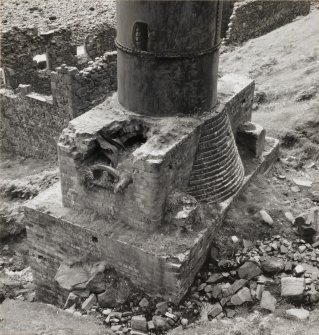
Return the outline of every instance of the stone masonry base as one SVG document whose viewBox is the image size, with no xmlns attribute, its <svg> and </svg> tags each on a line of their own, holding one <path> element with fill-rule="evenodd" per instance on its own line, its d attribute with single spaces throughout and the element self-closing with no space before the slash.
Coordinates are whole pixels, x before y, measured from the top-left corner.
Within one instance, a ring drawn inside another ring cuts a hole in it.
<svg viewBox="0 0 319 335">
<path fill-rule="evenodd" d="M 103 260 L 127 277 L 138 287 L 153 296 L 161 296 L 165 299 L 178 303 L 186 293 L 197 273 L 205 261 L 213 236 L 220 225 L 228 209 L 235 199 L 244 189 L 256 174 L 265 172 L 278 157 L 279 142 L 272 138 L 266 137 L 264 153 L 258 159 L 251 156 L 244 149 L 240 151 L 245 168 L 245 179 L 242 187 L 234 196 L 218 205 L 208 205 L 210 212 L 217 214 L 212 217 L 206 218 L 207 226 L 200 231 L 187 233 L 178 236 L 174 233 L 166 235 L 160 232 L 151 234 L 136 231 L 131 228 L 109 220 L 99 218 L 92 212 L 88 211 L 78 212 L 71 208 L 63 207 L 59 182 L 29 202 L 25 209 L 27 224 L 27 237 L 30 248 L 31 264 L 37 289 L 37 299 L 62 306 L 68 293 L 60 288 L 53 278 L 61 262 L 71 257 L 84 257 L 89 255 L 92 260 Z"/>
</svg>

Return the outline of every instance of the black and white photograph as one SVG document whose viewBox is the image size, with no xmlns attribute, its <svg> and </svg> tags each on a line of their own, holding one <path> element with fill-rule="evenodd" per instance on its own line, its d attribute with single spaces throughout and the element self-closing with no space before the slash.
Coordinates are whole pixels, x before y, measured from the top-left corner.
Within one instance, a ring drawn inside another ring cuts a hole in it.
<svg viewBox="0 0 319 335">
<path fill-rule="evenodd" d="M 319 0 L 0 0 L 0 335 L 319 335 Z"/>
</svg>

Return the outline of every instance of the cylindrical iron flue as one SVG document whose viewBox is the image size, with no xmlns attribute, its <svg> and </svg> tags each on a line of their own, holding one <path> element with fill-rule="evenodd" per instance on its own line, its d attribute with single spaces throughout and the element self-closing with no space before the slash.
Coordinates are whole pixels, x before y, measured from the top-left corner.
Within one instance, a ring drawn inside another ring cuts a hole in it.
<svg viewBox="0 0 319 335">
<path fill-rule="evenodd" d="M 194 114 L 209 110 L 217 103 L 217 91 L 218 53 L 222 6 L 221 2 L 215 1 L 151 1 L 117 0 L 117 38 L 116 42 L 118 50 L 118 99 L 122 106 L 139 114 L 159 116 L 163 115 Z"/>
</svg>

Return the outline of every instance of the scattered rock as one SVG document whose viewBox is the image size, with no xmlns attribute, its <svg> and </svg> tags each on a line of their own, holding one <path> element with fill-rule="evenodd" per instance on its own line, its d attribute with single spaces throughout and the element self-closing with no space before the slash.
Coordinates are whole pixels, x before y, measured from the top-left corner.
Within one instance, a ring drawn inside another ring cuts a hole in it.
<svg viewBox="0 0 319 335">
<path fill-rule="evenodd" d="M 243 239 L 243 242 L 242 240 L 244 248 L 247 249 L 253 246 L 253 242 L 249 240 L 245 239 Z"/>
<path fill-rule="evenodd" d="M 183 318 L 181 320 L 181 324 L 184 328 L 185 327 L 187 326 L 189 321 L 187 320 L 189 319 Z"/>
<path fill-rule="evenodd" d="M 285 216 L 288 221 L 292 223 L 294 223 L 294 219 L 295 221 L 293 214 L 290 212 L 285 212 Z"/>
<path fill-rule="evenodd" d="M 277 301 L 275 297 L 273 297 L 269 291 L 263 291 L 260 305 L 261 307 L 262 308 L 268 310 L 272 312 L 274 312 L 276 307 L 276 303 Z"/>
<path fill-rule="evenodd" d="M 86 310 L 86 311 L 90 310 L 93 306 L 97 305 L 97 299 L 95 294 L 91 294 L 82 304 L 81 308 L 83 309 L 81 310 Z"/>
<path fill-rule="evenodd" d="M 310 290 L 307 292 L 309 299 L 309 303 L 314 304 L 318 302 L 319 300 L 319 293 L 315 288 L 313 284 L 310 286 Z"/>
<path fill-rule="evenodd" d="M 291 272 L 293 269 L 293 264 L 291 262 L 287 262 L 285 265 L 285 272 Z"/>
<path fill-rule="evenodd" d="M 147 322 L 145 316 L 141 315 L 135 315 L 137 316 L 133 316 L 131 320 L 131 325 L 132 329 L 137 330 L 143 331 L 147 331 Z M 153 321 L 156 328 L 156 324 L 153 319 Z"/>
<path fill-rule="evenodd" d="M 266 261 L 261 262 L 261 267 L 263 271 L 269 274 L 274 274 L 284 270 L 285 266 L 284 262 L 282 259 L 275 257 L 271 257 L 265 260 Z"/>
<path fill-rule="evenodd" d="M 148 321 L 147 324 L 148 331 L 154 331 L 156 328 L 154 323 L 151 319 L 151 321 Z"/>
<path fill-rule="evenodd" d="M 156 315 L 154 316 L 153 316 L 152 320 L 156 329 L 162 331 L 164 331 L 170 328 L 170 327 L 167 322 L 163 317 Z"/>
<path fill-rule="evenodd" d="M 226 314 L 228 318 L 232 318 L 236 315 L 236 311 L 232 309 L 226 309 Z"/>
<path fill-rule="evenodd" d="M 224 291 L 223 294 L 224 297 L 227 297 L 234 294 L 242 288 L 248 283 L 248 280 L 244 279 L 239 279 L 241 280 L 237 280 Z"/>
<path fill-rule="evenodd" d="M 305 271 L 305 270 L 301 265 L 297 265 L 294 269 L 294 272 L 296 276 L 298 276 L 302 275 Z"/>
<path fill-rule="evenodd" d="M 109 314 L 113 311 L 110 309 L 107 309 L 103 310 L 102 314 L 106 316 L 111 315 Z"/>
<path fill-rule="evenodd" d="M 302 253 L 308 248 L 304 245 L 302 245 L 298 247 L 299 254 L 300 253 Z"/>
<path fill-rule="evenodd" d="M 292 186 L 291 189 L 292 192 L 296 193 L 300 192 L 300 188 L 297 186 Z"/>
<path fill-rule="evenodd" d="M 219 314 L 223 312 L 223 309 L 221 305 L 219 304 L 221 303 L 216 303 L 212 305 L 211 306 L 210 311 L 208 313 L 208 317 L 214 318 L 219 315 Z"/>
<path fill-rule="evenodd" d="M 298 186 L 302 187 L 309 188 L 312 186 L 313 182 L 309 180 L 299 179 L 293 179 L 294 183 Z"/>
<path fill-rule="evenodd" d="M 74 287 L 79 285 L 80 284 L 84 284 L 89 280 L 90 276 L 89 272 L 80 265 L 75 265 L 73 266 L 66 263 L 62 263 L 58 269 L 56 274 L 55 279 L 61 287 L 69 291 L 71 291 Z"/>
<path fill-rule="evenodd" d="M 78 296 L 82 298 L 86 298 L 89 297 L 90 293 L 90 291 L 86 289 L 85 289 L 81 288 L 83 289 L 73 289 L 72 292 L 73 293 Z"/>
<path fill-rule="evenodd" d="M 281 295 L 282 297 L 293 298 L 302 298 L 305 290 L 305 283 L 304 278 L 288 277 L 283 277 L 285 278 L 281 278 Z"/>
<path fill-rule="evenodd" d="M 78 305 L 80 301 L 80 297 L 75 294 L 72 292 L 70 293 L 69 293 L 68 297 L 64 306 L 63 309 L 67 309 L 72 306 L 74 305 L 76 306 Z"/>
<path fill-rule="evenodd" d="M 145 297 L 139 302 L 139 306 L 142 308 L 147 308 L 149 306 L 149 302 Z"/>
<path fill-rule="evenodd" d="M 94 273 L 94 274 L 88 281 L 86 287 L 86 289 L 90 291 L 91 292 L 98 294 L 103 292 L 105 290 L 106 286 L 105 277 L 105 273 L 103 272 L 96 272 L 98 273 Z"/>
<path fill-rule="evenodd" d="M 301 320 L 305 320 L 309 318 L 309 311 L 306 310 L 302 308 L 301 309 L 295 308 L 291 308 L 293 309 L 286 310 L 286 314 L 296 319 Z"/>
<path fill-rule="evenodd" d="M 115 307 L 121 303 L 121 299 L 119 299 L 119 293 L 117 289 L 111 287 L 106 290 L 98 295 L 98 299 L 100 307 L 104 308 L 111 307 Z"/>
<path fill-rule="evenodd" d="M 319 279 L 319 270 L 318 268 L 305 263 L 302 263 L 300 264 L 307 274 L 309 274 L 312 280 L 315 281 Z"/>
<path fill-rule="evenodd" d="M 312 243 L 316 234 L 319 232 L 319 207 L 314 207 L 310 209 L 308 213 L 303 213 L 299 215 L 296 218 L 294 223 L 298 230 L 298 232 L 307 242 Z"/>
<path fill-rule="evenodd" d="M 208 284 L 215 284 L 223 280 L 223 278 L 224 278 L 222 274 L 216 273 L 215 273 L 209 277 L 206 282 Z"/>
<path fill-rule="evenodd" d="M 230 299 L 231 304 L 236 305 L 236 306 L 241 305 L 246 302 L 251 302 L 252 300 L 251 294 L 249 288 L 245 287 L 232 296 L 231 301 Z"/>
<path fill-rule="evenodd" d="M 270 226 L 272 226 L 274 222 L 270 215 L 268 214 L 266 210 L 260 210 L 260 214 L 263 222 L 269 225 Z"/>
<path fill-rule="evenodd" d="M 245 279 L 249 280 L 261 274 L 261 270 L 258 265 L 251 261 L 246 261 L 242 266 L 237 269 L 238 273 L 238 275 L 241 279 Z"/>
<path fill-rule="evenodd" d="M 166 302 L 158 302 L 160 303 L 156 304 L 156 311 L 157 311 L 162 315 L 164 315 L 168 310 L 168 303 Z"/>
<path fill-rule="evenodd" d="M 238 243 L 239 242 L 239 238 L 236 236 L 231 236 L 232 242 L 234 243 Z"/>
<path fill-rule="evenodd" d="M 256 299 L 261 300 L 263 291 L 264 291 L 264 285 L 262 284 L 258 284 L 256 290 Z"/>
</svg>

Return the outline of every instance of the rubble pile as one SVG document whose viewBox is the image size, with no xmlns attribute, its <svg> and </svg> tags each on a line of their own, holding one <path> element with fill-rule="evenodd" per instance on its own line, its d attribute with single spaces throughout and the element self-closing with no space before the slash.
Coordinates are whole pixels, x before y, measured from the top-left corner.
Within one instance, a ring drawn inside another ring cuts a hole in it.
<svg viewBox="0 0 319 335">
<path fill-rule="evenodd" d="M 310 310 L 319 302 L 319 256 L 318 225 L 318 206 L 294 218 L 286 212 L 286 217 L 290 219 L 300 236 L 293 240 L 278 235 L 254 242 L 247 240 L 241 240 L 235 236 L 230 237 L 234 244 L 242 244 L 242 248 L 229 259 L 219 259 L 213 248 L 210 253 L 210 258 L 196 278 L 187 295 L 178 306 L 158 298 L 151 298 L 135 288 L 132 283 L 117 274 L 115 270 L 108 268 L 105 262 L 87 263 L 75 260 L 62 263 L 55 277 L 60 286 L 70 293 L 63 308 L 68 312 L 78 316 L 92 315 L 101 323 L 105 325 L 110 333 L 139 335 L 148 334 L 162 334 L 175 327 L 187 327 L 193 323 L 226 317 L 231 318 L 242 313 L 246 307 L 268 313 L 285 310 L 287 317 L 302 320 L 308 319 Z M 25 281 L 24 286 L 20 284 L 10 298 L 33 301 L 34 296 L 30 292 L 30 282 Z M 28 268 L 24 269 L 22 264 L 15 269 L 7 270 L 6 265 L 16 263 L 11 259 L 2 257 L 2 272 L 16 277 L 23 273 L 28 274 Z M 8 286 L 18 284 L 16 279 Z"/>
<path fill-rule="evenodd" d="M 230 259 L 217 259 L 212 251 L 210 259 L 201 272 L 197 274 L 196 278 L 189 292 L 182 302 L 177 306 L 167 302 L 145 296 L 141 292 L 127 295 L 121 304 L 109 299 L 109 292 L 100 293 L 87 290 L 85 296 L 71 292 L 65 306 L 66 310 L 77 315 L 86 314 L 93 314 L 116 334 L 160 334 L 178 326 L 186 327 L 193 322 L 232 317 L 241 313 L 241 307 L 249 306 L 255 309 L 273 313 L 281 306 L 292 305 L 298 307 L 287 309 L 286 314 L 289 318 L 308 319 L 309 311 L 319 300 L 319 242 L 313 242 L 316 238 L 317 208 L 313 208 L 307 214 L 303 214 L 292 220 L 296 227 L 312 227 L 313 234 L 305 234 L 308 240 L 297 238 L 293 241 L 277 235 L 262 241 L 253 242 L 246 240 L 241 241 L 233 235 L 232 239 L 234 243 L 242 242 L 243 248 Z M 96 279 L 85 279 L 87 283 L 93 280 L 99 288 L 100 287 Z M 304 234 L 305 229 L 298 229 L 300 234 Z"/>
<path fill-rule="evenodd" d="M 0 251 L 0 303 L 7 298 L 19 300 L 23 300 L 31 302 L 35 300 L 35 287 L 33 283 L 33 279 L 32 272 L 30 267 L 26 267 L 25 263 L 21 257 L 16 253 L 11 250 L 6 243 Z"/>
</svg>

